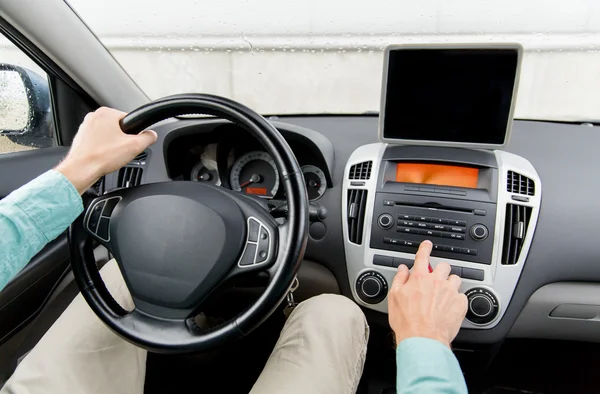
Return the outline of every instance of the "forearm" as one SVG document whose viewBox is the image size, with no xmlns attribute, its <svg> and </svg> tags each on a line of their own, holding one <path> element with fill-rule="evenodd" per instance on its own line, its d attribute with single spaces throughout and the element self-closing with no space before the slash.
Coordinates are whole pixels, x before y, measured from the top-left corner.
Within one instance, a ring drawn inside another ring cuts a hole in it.
<svg viewBox="0 0 600 394">
<path fill-rule="evenodd" d="M 83 208 L 81 198 L 72 183 L 57 171 L 51 170 L 18 189 L 0 201 L 0 291 L 27 263 L 36 254 L 49 242 L 65 231 L 75 218 L 81 213 Z"/>
<path fill-rule="evenodd" d="M 398 346 L 396 355 L 397 363 L 397 394 L 420 393 L 467 393 L 467 388 L 458 362 L 453 353 L 444 345 L 437 341 L 426 338 L 414 337 L 403 340 Z"/>
</svg>

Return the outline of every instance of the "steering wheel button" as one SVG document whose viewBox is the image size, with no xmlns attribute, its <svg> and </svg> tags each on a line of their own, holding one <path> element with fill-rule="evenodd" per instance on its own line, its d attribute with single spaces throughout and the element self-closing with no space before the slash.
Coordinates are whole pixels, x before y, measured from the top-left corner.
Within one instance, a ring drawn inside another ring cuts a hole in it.
<svg viewBox="0 0 600 394">
<path fill-rule="evenodd" d="M 264 262 L 267 258 L 268 255 L 266 251 L 264 250 L 259 250 L 259 251 L 256 257 L 256 264 Z"/>
<path fill-rule="evenodd" d="M 114 209 L 120 200 L 120 198 L 118 197 L 113 197 L 115 198 L 110 198 L 106 200 L 105 208 L 102 212 L 102 216 L 106 217 L 110 217 Z"/>
<path fill-rule="evenodd" d="M 97 236 L 102 239 L 106 241 L 110 240 L 109 239 L 109 219 L 107 218 L 101 218 L 99 222 L 97 233 Z"/>
<path fill-rule="evenodd" d="M 92 232 L 92 233 L 96 233 L 100 216 L 104 207 L 105 203 L 104 201 L 103 201 L 94 206 L 94 207 L 90 214 L 88 222 L 88 230 Z"/>
<path fill-rule="evenodd" d="M 256 244 L 248 243 L 245 250 L 243 255 L 239 263 L 240 266 L 249 266 L 254 264 L 254 261 L 257 247 Z"/>
<path fill-rule="evenodd" d="M 257 221 L 253 219 L 249 219 L 248 240 L 248 241 L 253 242 L 257 242 L 259 233 L 260 225 Z"/>
<path fill-rule="evenodd" d="M 268 256 L 269 244 L 269 236 L 267 231 L 265 227 L 261 225 L 260 234 L 260 238 L 258 242 L 259 256 L 258 254 L 256 263 L 265 262 Z M 264 253 L 266 253 L 264 257 L 260 255 L 262 251 Z"/>
</svg>

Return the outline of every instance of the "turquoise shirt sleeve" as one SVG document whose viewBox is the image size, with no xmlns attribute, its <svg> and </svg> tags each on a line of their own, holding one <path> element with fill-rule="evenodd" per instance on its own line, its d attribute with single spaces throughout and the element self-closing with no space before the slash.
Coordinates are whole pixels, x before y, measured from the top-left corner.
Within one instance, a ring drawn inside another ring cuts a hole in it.
<svg viewBox="0 0 600 394">
<path fill-rule="evenodd" d="M 65 231 L 68 227 L 79 215 L 83 209 L 82 199 L 72 183 L 60 173 L 54 170 L 50 170 L 15 191 L 0 201 L 0 291 L 29 261 L 35 255 L 49 242 Z"/>
<path fill-rule="evenodd" d="M 397 369 L 397 394 L 430 393 L 445 393 L 449 394 L 460 393 L 467 393 L 467 387 L 458 361 L 451 350 L 438 341 L 427 338 L 415 337 L 403 340 L 398 346 L 396 351 Z"/>
</svg>

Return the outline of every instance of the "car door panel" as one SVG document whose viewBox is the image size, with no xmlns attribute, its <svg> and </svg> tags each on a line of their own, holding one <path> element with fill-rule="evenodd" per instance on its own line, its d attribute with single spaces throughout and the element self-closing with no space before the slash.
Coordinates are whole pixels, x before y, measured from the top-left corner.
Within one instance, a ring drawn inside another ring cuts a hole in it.
<svg viewBox="0 0 600 394">
<path fill-rule="evenodd" d="M 67 147 L 60 146 L 40 149 L 9 153 L 0 154 L 0 198 L 5 197 L 13 191 L 41 174 L 57 165 L 68 151 Z"/>
<path fill-rule="evenodd" d="M 0 340 L 0 346 L 9 339 L 36 316 L 45 304 L 55 287 L 69 270 L 69 255 L 67 238 L 65 234 L 50 243 L 37 255 L 27 265 L 5 288 L 0 294 Z"/>
<path fill-rule="evenodd" d="M 41 250 L 26 266 L 0 293 L 0 346 L 8 340 L 34 317 L 41 309 L 57 284 L 68 270 L 69 266 L 69 251 L 66 232 Z M 56 165 L 65 155 L 68 149 L 64 147 L 53 147 L 5 154 L 0 155 L 0 198 L 5 197 L 13 191 Z"/>
</svg>

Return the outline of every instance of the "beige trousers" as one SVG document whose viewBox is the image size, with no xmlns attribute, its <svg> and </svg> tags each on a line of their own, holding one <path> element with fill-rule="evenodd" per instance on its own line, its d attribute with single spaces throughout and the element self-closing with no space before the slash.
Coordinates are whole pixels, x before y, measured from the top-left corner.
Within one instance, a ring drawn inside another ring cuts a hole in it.
<svg viewBox="0 0 600 394">
<path fill-rule="evenodd" d="M 144 387 L 146 360 L 146 351 L 123 340 L 107 328 L 89 308 L 82 296 L 78 295 L 30 353 L 25 358 L 0 392 L 2 394 L 52 394 L 65 393 L 92 394 L 143 393 Z M 345 297 L 334 295 L 321 295 L 302 302 L 292 313 L 281 332 L 280 337 L 265 367 L 252 390 L 251 394 L 348 394 L 355 393 L 362 373 L 369 331 L 364 315 L 358 306 Z M 130 311 L 134 306 L 115 261 L 110 261 L 100 272 L 110 292 L 121 305 Z"/>
</svg>

